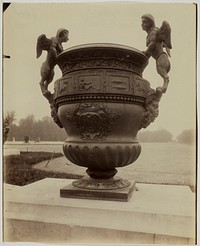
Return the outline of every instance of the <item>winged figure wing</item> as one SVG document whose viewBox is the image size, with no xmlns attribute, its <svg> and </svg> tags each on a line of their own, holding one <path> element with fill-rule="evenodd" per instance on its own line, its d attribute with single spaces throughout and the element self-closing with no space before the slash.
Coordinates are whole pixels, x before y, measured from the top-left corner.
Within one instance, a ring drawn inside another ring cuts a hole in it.
<svg viewBox="0 0 200 246">
<path fill-rule="evenodd" d="M 162 25 L 161 26 L 158 30 L 156 36 L 156 41 L 159 42 L 163 42 L 165 47 L 167 48 L 165 49 L 172 49 L 171 40 L 171 28 L 168 22 L 167 21 L 163 21 Z"/>
<path fill-rule="evenodd" d="M 47 52 L 50 48 L 52 44 L 52 43 L 51 39 L 48 39 L 45 34 L 43 34 L 39 36 L 37 40 L 36 51 L 37 56 L 36 56 L 38 59 L 41 55 L 43 50 L 47 50 Z"/>
</svg>

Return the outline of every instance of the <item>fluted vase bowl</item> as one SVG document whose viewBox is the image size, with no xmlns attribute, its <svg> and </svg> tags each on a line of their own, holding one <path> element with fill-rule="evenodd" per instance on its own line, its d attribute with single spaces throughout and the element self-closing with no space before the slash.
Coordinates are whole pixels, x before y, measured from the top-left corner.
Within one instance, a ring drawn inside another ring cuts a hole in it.
<svg viewBox="0 0 200 246">
<path fill-rule="evenodd" d="M 89 44 L 74 47 L 66 50 L 58 56 L 57 62 L 62 72 L 62 77 L 55 82 L 54 100 L 56 107 L 58 119 L 67 132 L 67 138 L 63 148 L 65 156 L 72 162 L 78 166 L 87 167 L 87 173 L 89 178 L 84 178 L 73 182 L 73 186 L 89 189 L 116 189 L 125 187 L 130 185 L 129 181 L 113 177 L 117 172 L 116 168 L 126 166 L 134 162 L 139 156 L 141 152 L 141 147 L 137 140 L 137 134 L 140 129 L 148 125 L 149 115 L 145 106 L 146 100 L 152 92 L 148 81 L 142 78 L 142 73 L 148 63 L 148 58 L 140 51 L 130 47 L 112 44 Z"/>
</svg>

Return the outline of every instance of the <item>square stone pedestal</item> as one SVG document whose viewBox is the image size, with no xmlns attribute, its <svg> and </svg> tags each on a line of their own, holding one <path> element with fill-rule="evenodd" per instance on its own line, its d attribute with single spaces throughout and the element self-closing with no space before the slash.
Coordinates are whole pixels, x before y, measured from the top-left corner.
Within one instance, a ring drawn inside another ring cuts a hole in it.
<svg viewBox="0 0 200 246">
<path fill-rule="evenodd" d="M 61 197 L 70 198 L 88 199 L 99 200 L 118 201 L 122 201 L 126 202 L 130 199 L 135 188 L 135 182 L 131 182 L 131 185 L 128 187 L 122 189 L 108 190 L 92 190 L 77 188 L 71 184 L 68 185 L 60 189 L 60 195 Z"/>
<path fill-rule="evenodd" d="M 48 178 L 23 187 L 4 185 L 4 241 L 17 241 L 34 242 L 57 243 L 104 243 L 155 244 L 195 244 L 195 196 L 187 186 L 162 185 L 146 184 L 136 184 L 136 189 L 128 202 L 96 200 L 64 198 L 60 197 L 60 189 L 72 182 L 72 180 L 56 179 L 50 179 Z"/>
</svg>

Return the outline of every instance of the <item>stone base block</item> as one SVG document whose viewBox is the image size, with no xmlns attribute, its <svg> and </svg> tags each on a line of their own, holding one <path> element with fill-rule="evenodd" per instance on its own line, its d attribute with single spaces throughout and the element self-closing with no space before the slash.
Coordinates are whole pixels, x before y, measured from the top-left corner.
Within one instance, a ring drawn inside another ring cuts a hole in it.
<svg viewBox="0 0 200 246">
<path fill-rule="evenodd" d="M 131 244 L 195 244 L 195 196 L 187 186 L 164 185 L 144 184 L 136 184 L 136 189 L 128 202 L 81 199 L 64 198 L 60 197 L 60 189 L 66 185 L 72 184 L 72 180 L 56 179 L 50 179 L 48 178 L 23 187 L 4 185 L 4 241 L 59 243 L 118 243 L 122 244 L 126 243 Z"/>
<path fill-rule="evenodd" d="M 122 201 L 127 202 L 131 197 L 135 187 L 135 182 L 131 182 L 131 185 L 128 187 L 120 189 L 110 190 L 94 190 L 84 189 L 78 188 L 70 184 L 60 190 L 60 195 L 61 197 L 70 198 L 89 199 L 100 200 L 119 201 Z"/>
</svg>

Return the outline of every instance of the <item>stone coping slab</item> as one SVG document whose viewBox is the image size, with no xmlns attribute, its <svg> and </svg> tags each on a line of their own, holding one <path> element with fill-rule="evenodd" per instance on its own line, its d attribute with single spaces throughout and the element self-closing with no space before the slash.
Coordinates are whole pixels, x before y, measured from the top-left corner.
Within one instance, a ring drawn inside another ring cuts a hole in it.
<svg viewBox="0 0 200 246">
<path fill-rule="evenodd" d="M 9 148 L 4 147 L 3 150 L 3 155 L 6 156 L 19 156 L 20 154 L 20 150 L 19 149 Z"/>
<path fill-rule="evenodd" d="M 144 184 L 136 184 L 137 189 L 133 194 L 129 202 L 123 202 L 64 198 L 60 197 L 60 189 L 72 182 L 72 180 L 58 179 L 47 178 L 23 187 L 18 187 L 4 184 L 5 206 L 5 219 L 10 220 L 26 221 L 50 223 L 62 225 L 66 225 L 80 226 L 90 228 L 102 228 L 106 229 L 131 232 L 145 233 L 195 239 L 195 196 L 187 186 Z"/>
</svg>

